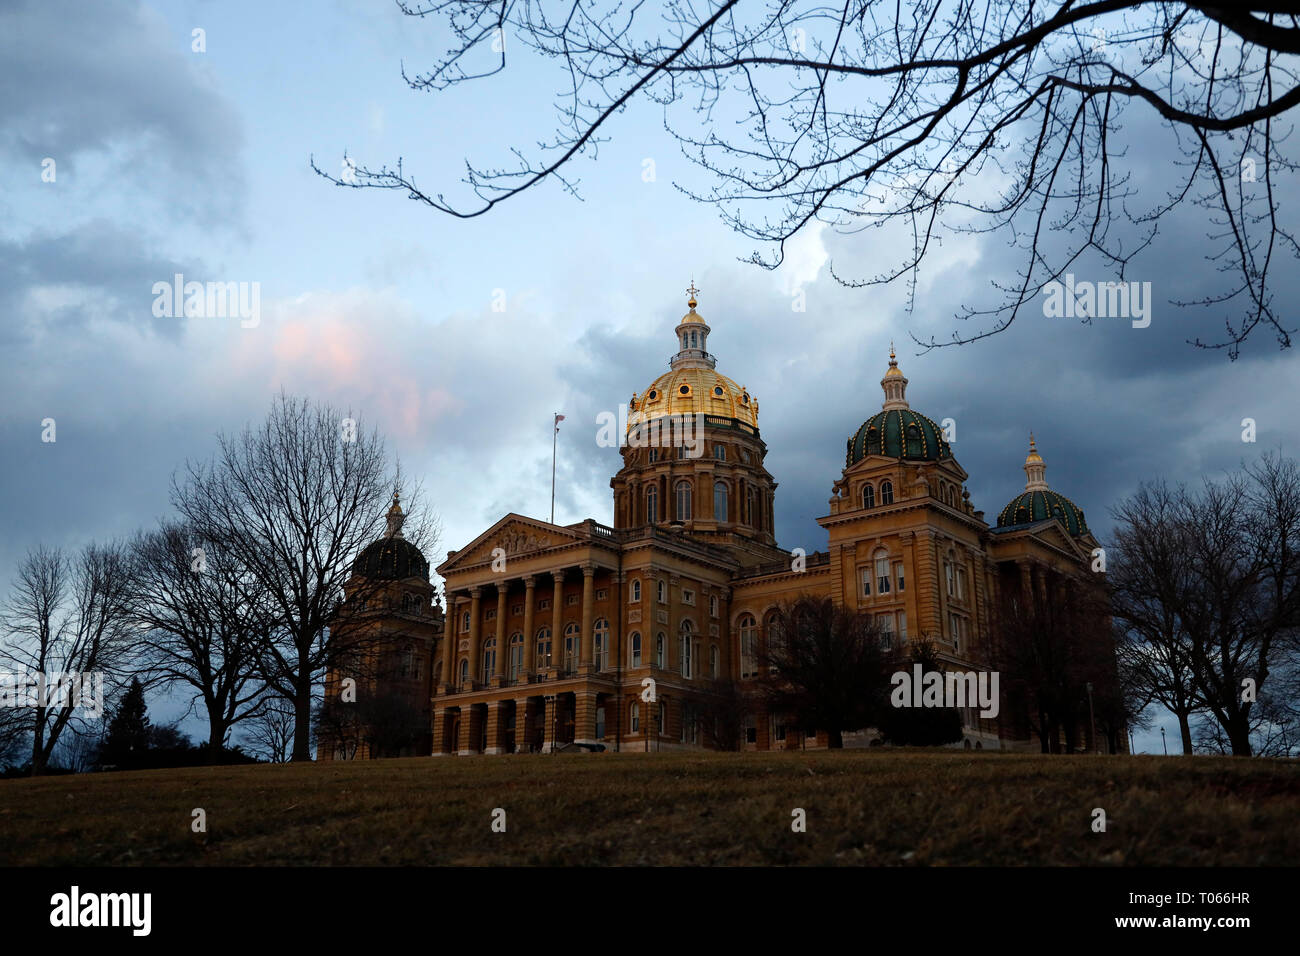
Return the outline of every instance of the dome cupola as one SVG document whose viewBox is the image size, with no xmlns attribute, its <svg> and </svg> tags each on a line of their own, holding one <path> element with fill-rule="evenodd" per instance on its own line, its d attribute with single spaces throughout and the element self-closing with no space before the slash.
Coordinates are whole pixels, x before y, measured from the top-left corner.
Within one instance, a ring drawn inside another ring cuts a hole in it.
<svg viewBox="0 0 1300 956">
<path fill-rule="evenodd" d="M 1090 533 L 1086 523 L 1083 511 L 1068 498 L 1050 489 L 1045 478 L 1046 463 L 1036 449 L 1036 443 L 1031 432 L 1030 448 L 1024 466 L 1027 479 L 1024 492 L 1012 499 L 998 515 L 996 526 L 1002 528 L 1031 524 L 1054 517 L 1063 524 L 1071 536 L 1077 537 Z"/>
<path fill-rule="evenodd" d="M 884 398 L 881 412 L 871 417 L 848 439 L 846 453 L 846 468 L 870 455 L 879 455 L 891 458 L 919 461 L 935 461 L 952 458 L 951 447 L 943 435 L 941 427 L 928 417 L 911 409 L 906 397 L 907 379 L 899 369 L 894 349 L 891 343 L 889 365 L 881 382 Z"/>
</svg>

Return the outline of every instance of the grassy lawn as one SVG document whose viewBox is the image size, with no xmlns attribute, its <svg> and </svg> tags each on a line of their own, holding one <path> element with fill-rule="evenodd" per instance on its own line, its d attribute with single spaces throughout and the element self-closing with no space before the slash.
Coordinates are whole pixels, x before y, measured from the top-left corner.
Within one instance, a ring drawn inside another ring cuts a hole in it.
<svg viewBox="0 0 1300 956">
<path fill-rule="evenodd" d="M 13 865 L 260 864 L 570 865 L 575 864 L 687 865 L 824 864 L 857 865 L 1275 865 L 1300 863 L 1300 763 L 1259 759 L 1052 757 L 966 752 L 852 751 L 762 754 L 619 754 L 407 759 L 350 763 L 167 770 L 0 781 L 0 863 Z M 194 808 L 206 810 L 208 833 L 190 832 Z M 807 833 L 792 832 L 793 808 L 806 810 Z M 1093 809 L 1106 810 L 1107 831 L 1092 832 Z M 492 812 L 506 810 L 506 833 L 492 832 Z"/>
</svg>

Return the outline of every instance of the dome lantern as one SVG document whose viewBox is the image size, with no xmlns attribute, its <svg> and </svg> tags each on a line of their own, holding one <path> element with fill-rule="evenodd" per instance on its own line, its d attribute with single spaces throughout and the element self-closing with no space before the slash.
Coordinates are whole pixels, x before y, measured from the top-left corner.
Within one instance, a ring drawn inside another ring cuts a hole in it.
<svg viewBox="0 0 1300 956">
<path fill-rule="evenodd" d="M 908 380 L 899 369 L 896 358 L 893 344 L 891 341 L 889 367 L 881 381 L 881 385 L 885 395 L 885 401 L 882 407 L 886 411 L 898 409 L 906 409 L 910 407 L 905 397 L 905 392 Z"/>
<path fill-rule="evenodd" d="M 670 367 L 675 370 L 686 368 L 705 368 L 712 369 L 716 367 L 716 359 L 707 352 L 707 337 L 711 329 L 695 310 L 697 303 L 696 296 L 699 292 L 692 281 L 687 291 L 689 311 L 677 326 L 675 332 L 678 338 L 679 350 L 670 363 Z"/>
<path fill-rule="evenodd" d="M 1027 478 L 1025 489 L 1027 492 L 1048 490 L 1048 485 L 1045 479 L 1045 462 L 1036 449 L 1036 443 L 1031 431 L 1030 436 L 1030 450 L 1025 462 L 1024 467 Z"/>
<path fill-rule="evenodd" d="M 387 527 L 387 536 L 391 538 L 403 538 L 402 527 L 404 520 L 404 514 L 400 506 L 399 492 L 394 491 L 393 502 L 386 515 Z"/>
</svg>

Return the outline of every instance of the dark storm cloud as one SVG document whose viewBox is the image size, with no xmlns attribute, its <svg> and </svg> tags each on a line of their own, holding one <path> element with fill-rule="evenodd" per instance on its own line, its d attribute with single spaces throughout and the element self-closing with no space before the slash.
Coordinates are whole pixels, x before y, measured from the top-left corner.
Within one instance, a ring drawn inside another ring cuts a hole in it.
<svg viewBox="0 0 1300 956">
<path fill-rule="evenodd" d="M 117 153 L 124 176 L 169 169 L 180 181 L 146 183 L 156 190 L 171 187 L 190 193 L 220 181 L 229 188 L 233 170 L 228 158 L 242 139 L 239 124 L 228 104 L 199 78 L 188 38 L 174 36 L 138 3 L 120 0 L 86 3 L 17 0 L 0 7 L 0 151 L 38 171 L 42 158 L 55 158 L 62 176 L 87 155 Z"/>
<path fill-rule="evenodd" d="M 147 249 L 138 233 L 104 220 L 95 220 L 60 234 L 42 232 L 20 242 L 0 240 L 0 310 L 14 319 L 0 328 L 0 343 L 11 349 L 31 344 L 39 326 L 42 335 L 75 335 L 94 319 L 107 319 L 153 330 L 170 338 L 180 334 L 181 324 L 174 318 L 156 318 L 152 313 L 152 283 L 170 280 L 175 273 L 200 271 L 194 263 L 182 264 Z M 68 300 L 42 305 L 42 289 L 51 298 L 55 289 Z"/>
</svg>

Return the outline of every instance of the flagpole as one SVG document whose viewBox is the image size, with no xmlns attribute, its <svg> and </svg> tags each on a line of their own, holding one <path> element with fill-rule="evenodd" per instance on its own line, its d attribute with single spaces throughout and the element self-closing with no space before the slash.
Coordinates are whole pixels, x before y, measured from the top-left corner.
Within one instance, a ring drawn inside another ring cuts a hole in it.
<svg viewBox="0 0 1300 956">
<path fill-rule="evenodd" d="M 552 472 L 551 503 L 551 508 L 550 523 L 554 525 L 555 476 L 556 446 L 558 432 L 558 424 L 561 416 L 555 412 L 553 423 L 553 449 Z"/>
</svg>

